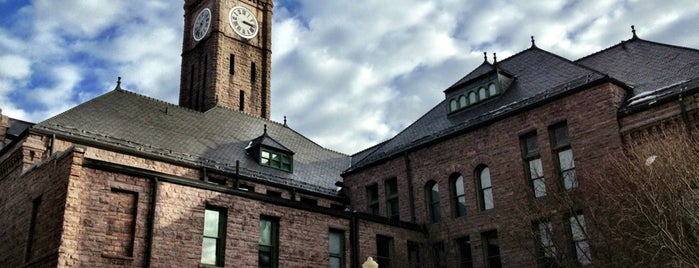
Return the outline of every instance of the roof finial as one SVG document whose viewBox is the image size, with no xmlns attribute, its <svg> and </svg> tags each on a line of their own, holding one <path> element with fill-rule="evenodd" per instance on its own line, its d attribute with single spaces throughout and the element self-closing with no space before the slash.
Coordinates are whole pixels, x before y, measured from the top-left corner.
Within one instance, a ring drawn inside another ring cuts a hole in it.
<svg viewBox="0 0 699 268">
<path fill-rule="evenodd" d="M 487 56 L 487 52 L 483 52 L 484 57 L 484 61 L 487 62 L 488 61 Z"/>
<path fill-rule="evenodd" d="M 121 76 L 119 76 L 118 79 L 117 84 L 115 88 L 115 90 L 122 90 L 121 87 Z"/>
<path fill-rule="evenodd" d="M 633 25 L 631 25 L 632 33 L 632 39 L 637 39 L 638 37 L 636 33 L 635 26 Z"/>
<path fill-rule="evenodd" d="M 531 39 L 531 41 L 532 47 L 536 47 L 535 40 L 534 36 L 532 34 Z"/>
<path fill-rule="evenodd" d="M 282 125 L 287 126 L 287 116 L 284 116 L 284 124 Z"/>
<path fill-rule="evenodd" d="M 264 135 L 268 134 L 267 133 L 267 124 L 264 124 Z"/>
<path fill-rule="evenodd" d="M 494 64 L 497 63 L 497 57 L 495 51 L 493 54 L 493 60 L 494 58 L 493 62 Z"/>
</svg>

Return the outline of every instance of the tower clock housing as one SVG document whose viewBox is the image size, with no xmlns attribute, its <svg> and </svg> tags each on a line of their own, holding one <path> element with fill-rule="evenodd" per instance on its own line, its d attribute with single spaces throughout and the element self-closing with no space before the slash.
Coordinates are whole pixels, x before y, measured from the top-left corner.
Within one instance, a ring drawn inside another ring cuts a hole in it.
<svg viewBox="0 0 699 268">
<path fill-rule="evenodd" d="M 271 51 L 272 0 L 186 0 L 184 5 L 185 15 L 179 105 L 199 111 L 205 111 L 217 105 L 242 111 L 268 119 L 270 115 L 271 93 L 270 89 Z"/>
</svg>

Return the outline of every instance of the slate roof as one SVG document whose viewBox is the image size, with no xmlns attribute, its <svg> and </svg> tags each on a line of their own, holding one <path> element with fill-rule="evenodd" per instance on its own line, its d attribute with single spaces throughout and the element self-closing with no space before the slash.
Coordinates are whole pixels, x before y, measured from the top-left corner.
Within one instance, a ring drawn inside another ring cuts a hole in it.
<svg viewBox="0 0 699 268">
<path fill-rule="evenodd" d="M 399 154 L 406 150 L 428 144 L 533 106 L 596 82 L 604 80 L 610 81 L 630 90 L 631 94 L 619 110 L 621 116 L 675 98 L 684 92 L 699 92 L 699 50 L 658 43 L 639 39 L 634 33 L 634 37 L 616 45 L 573 62 L 537 48 L 532 42 L 532 47 L 496 64 L 485 62 L 444 91 L 446 93 L 468 86 L 494 71 L 501 71 L 514 77 L 514 82 L 506 89 L 502 95 L 451 115 L 447 115 L 446 100 L 438 104 L 410 126 L 391 139 L 354 155 L 351 168 L 345 171 L 350 173 Z"/>
<path fill-rule="evenodd" d="M 120 89 L 116 89 L 33 126 L 32 130 L 44 133 L 55 133 L 75 139 L 113 146 L 141 155 L 154 156 L 208 168 L 230 172 L 235 172 L 236 159 L 240 161 L 240 174 L 246 176 L 300 188 L 324 194 L 336 195 L 334 183 L 341 180 L 340 173 L 350 165 L 349 156 L 323 148 L 287 126 L 228 108 L 216 107 L 204 112 L 200 112 L 181 107 Z M 290 173 L 259 165 L 245 150 L 250 142 L 264 133 L 264 125 L 267 125 L 267 134 L 275 141 L 294 152 L 294 172 Z"/>
<path fill-rule="evenodd" d="M 498 119 L 539 104 L 554 98 L 571 92 L 588 84 L 608 79 L 604 74 L 533 46 L 528 49 L 499 62 L 495 66 L 485 63 L 450 87 L 447 91 L 463 86 L 468 87 L 470 81 L 490 72 L 496 67 L 506 73 L 512 75 L 514 79 L 510 86 L 501 95 L 449 115 L 445 105 L 446 100 L 442 101 L 415 122 L 391 139 L 367 151 L 363 151 L 353 156 L 353 162 L 353 166 L 345 172 L 350 173 L 401 153 L 406 150 L 424 145 Z"/>
<path fill-rule="evenodd" d="M 648 41 L 635 37 L 606 49 L 577 60 L 579 64 L 595 69 L 627 85 L 633 89 L 633 94 L 621 109 L 622 112 L 634 109 L 639 106 L 657 101 L 661 98 L 675 96 L 685 90 L 694 88 L 699 76 L 699 50 Z"/>
</svg>

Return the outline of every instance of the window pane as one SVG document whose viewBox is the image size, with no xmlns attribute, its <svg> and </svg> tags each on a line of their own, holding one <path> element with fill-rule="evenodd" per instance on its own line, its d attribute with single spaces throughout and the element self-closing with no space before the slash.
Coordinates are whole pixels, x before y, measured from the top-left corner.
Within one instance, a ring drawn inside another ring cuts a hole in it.
<svg viewBox="0 0 699 268">
<path fill-rule="evenodd" d="M 333 232 L 331 232 L 330 235 L 329 239 L 330 241 L 330 245 L 329 249 L 331 254 L 342 254 L 343 252 L 342 248 L 343 246 L 342 244 L 343 238 L 341 233 Z"/>
<path fill-rule="evenodd" d="M 575 170 L 569 170 L 562 173 L 562 174 L 564 181 L 564 185 L 567 190 L 573 189 L 578 187 L 578 183 Z"/>
<path fill-rule="evenodd" d="M 532 179 L 536 178 L 543 177 L 543 171 L 542 162 L 540 158 L 536 158 L 538 159 L 530 160 L 529 163 L 529 168 L 530 176 Z"/>
<path fill-rule="evenodd" d="M 216 265 L 217 239 L 213 238 L 206 238 L 206 237 L 203 239 L 202 248 L 201 263 L 206 264 Z"/>
<path fill-rule="evenodd" d="M 488 88 L 490 96 L 496 95 L 497 93 L 497 89 L 495 84 L 490 84 Z"/>
<path fill-rule="evenodd" d="M 431 201 L 432 203 L 439 202 L 439 189 L 438 184 L 435 183 L 431 188 Z"/>
<path fill-rule="evenodd" d="M 261 153 L 261 157 L 264 158 L 269 158 L 270 156 L 269 157 L 269 152 L 266 151 L 262 151 Z"/>
<path fill-rule="evenodd" d="M 469 102 L 472 104 L 476 102 L 477 102 L 476 95 L 476 93 L 474 92 L 470 92 L 469 95 Z"/>
<path fill-rule="evenodd" d="M 591 264 L 590 253 L 591 255 L 590 250 L 589 244 L 586 240 L 584 241 L 580 241 L 576 243 L 576 251 L 578 262 L 583 265 L 587 265 Z"/>
<path fill-rule="evenodd" d="M 330 263 L 329 267 L 332 268 L 341 268 L 341 261 L 340 259 L 335 257 L 331 257 L 330 259 Z"/>
<path fill-rule="evenodd" d="M 531 181 L 533 182 L 534 192 L 536 197 L 541 197 L 546 195 L 546 189 L 545 182 L 543 178 L 542 178 Z"/>
<path fill-rule="evenodd" d="M 450 102 L 450 111 L 454 111 L 458 109 L 458 104 L 456 99 L 452 99 Z"/>
<path fill-rule="evenodd" d="M 491 209 L 494 207 L 493 200 L 492 189 L 488 188 L 490 189 L 487 189 L 483 190 L 484 208 L 486 210 Z"/>
<path fill-rule="evenodd" d="M 204 236 L 209 237 L 213 237 L 215 238 L 219 236 L 219 217 L 220 213 L 219 211 L 211 210 L 205 210 L 204 227 Z"/>
<path fill-rule="evenodd" d="M 486 99 L 487 95 L 486 97 L 486 92 L 485 88 L 481 87 L 480 89 L 479 87 L 479 99 L 482 100 Z"/>
<path fill-rule="evenodd" d="M 487 188 L 491 187 L 491 179 L 489 169 L 487 167 L 483 169 L 480 174 L 481 189 Z"/>
<path fill-rule="evenodd" d="M 584 215 L 577 215 L 570 218 L 571 232 L 574 240 L 577 241 L 586 239 L 585 232 L 585 222 Z"/>
<path fill-rule="evenodd" d="M 458 198 L 458 216 L 461 216 L 466 215 L 466 200 L 465 196 L 462 196 Z"/>
<path fill-rule="evenodd" d="M 454 181 L 454 186 L 456 195 L 459 196 L 465 195 L 464 194 L 464 189 L 463 178 L 464 177 L 460 176 Z"/>
<path fill-rule="evenodd" d="M 467 106 L 467 101 L 466 96 L 462 95 L 459 98 L 459 106 L 463 108 L 463 107 Z"/>
<path fill-rule="evenodd" d="M 272 224 L 270 221 L 266 220 L 260 220 L 259 231 L 259 243 L 260 245 L 264 245 L 271 246 L 272 244 Z"/>
<path fill-rule="evenodd" d="M 560 151 L 558 154 L 560 165 L 561 170 L 564 171 L 566 170 L 575 168 L 572 151 L 571 149 L 566 149 L 568 150 Z"/>
</svg>

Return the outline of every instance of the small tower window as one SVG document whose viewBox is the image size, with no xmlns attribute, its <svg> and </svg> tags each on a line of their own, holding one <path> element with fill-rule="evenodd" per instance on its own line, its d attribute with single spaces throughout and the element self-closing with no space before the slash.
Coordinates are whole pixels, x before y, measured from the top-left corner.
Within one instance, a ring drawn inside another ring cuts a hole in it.
<svg viewBox="0 0 699 268">
<path fill-rule="evenodd" d="M 450 112 L 456 111 L 458 108 L 458 104 L 456 99 L 451 99 L 450 102 Z"/>
<path fill-rule="evenodd" d="M 483 100 L 487 98 L 486 91 L 484 87 L 480 87 L 478 91 L 479 95 L 479 100 Z"/>
<path fill-rule="evenodd" d="M 472 104 L 476 103 L 477 102 L 477 98 L 475 97 L 477 97 L 475 92 L 471 91 L 469 94 L 469 103 Z"/>
<path fill-rule="evenodd" d="M 462 108 L 467 106 L 467 100 L 465 95 L 461 95 L 459 98 L 459 106 Z"/>
<path fill-rule="evenodd" d="M 251 75 L 250 79 L 251 83 L 255 83 L 256 81 L 256 66 L 255 62 L 251 62 Z"/>
<path fill-rule="evenodd" d="M 496 83 L 491 83 L 488 87 L 488 91 L 490 96 L 493 96 L 497 94 L 497 88 L 495 84 Z"/>
</svg>

